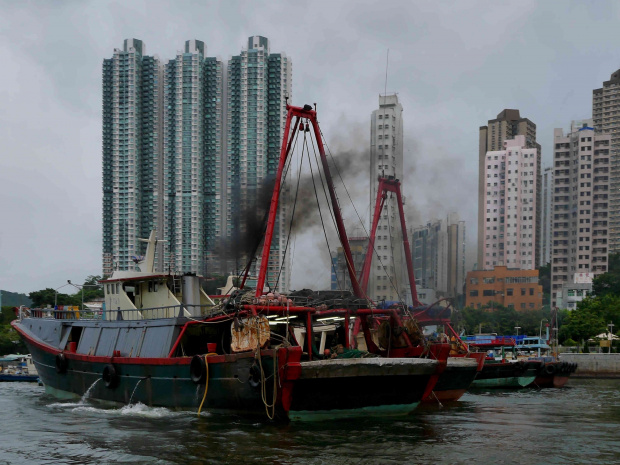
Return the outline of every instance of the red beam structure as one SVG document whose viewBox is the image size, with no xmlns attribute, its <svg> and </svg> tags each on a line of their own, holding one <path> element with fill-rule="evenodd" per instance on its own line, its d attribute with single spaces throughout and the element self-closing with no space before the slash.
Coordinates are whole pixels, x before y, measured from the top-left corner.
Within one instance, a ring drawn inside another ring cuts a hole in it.
<svg viewBox="0 0 620 465">
<path fill-rule="evenodd" d="M 375 237 L 379 219 L 384 206 L 388 191 L 396 195 L 403 239 L 403 244 L 413 304 L 415 306 L 420 304 L 418 300 L 412 261 L 410 246 L 408 239 L 402 199 L 399 181 L 392 177 L 378 176 L 379 185 L 377 191 L 377 196 L 367 252 L 362 270 L 361 281 L 362 291 L 366 294 L 374 250 Z"/>
<path fill-rule="evenodd" d="M 260 297 L 263 293 L 263 288 L 265 283 L 278 206 L 280 190 L 282 181 L 283 172 L 293 144 L 293 139 L 297 131 L 290 132 L 291 122 L 295 117 L 295 129 L 305 120 L 311 124 L 321 159 L 324 173 L 328 185 L 331 201 L 331 206 L 336 222 L 339 238 L 344 251 L 348 270 L 354 293 L 358 298 L 365 295 L 362 290 L 357 279 L 349 243 L 338 203 L 325 152 L 317 119 L 316 112 L 310 105 L 305 105 L 304 108 L 287 105 L 287 117 L 281 149 L 280 158 L 276 175 L 267 224 L 255 297 Z"/>
</svg>

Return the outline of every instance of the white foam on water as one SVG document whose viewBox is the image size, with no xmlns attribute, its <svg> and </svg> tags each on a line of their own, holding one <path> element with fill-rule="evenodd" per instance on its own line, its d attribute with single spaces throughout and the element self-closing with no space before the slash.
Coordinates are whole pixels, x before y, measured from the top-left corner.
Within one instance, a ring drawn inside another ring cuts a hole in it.
<svg viewBox="0 0 620 465">
<path fill-rule="evenodd" d="M 163 407 L 150 407 L 138 402 L 131 405 L 127 405 L 117 409 L 111 408 L 102 408 L 80 402 L 76 403 L 75 402 L 63 403 L 53 403 L 48 405 L 49 408 L 60 408 L 69 410 L 73 412 L 81 412 L 101 414 L 112 416 L 129 416 L 149 418 L 165 418 L 187 416 L 192 416 L 197 414 L 191 411 L 176 411 Z M 211 416 L 206 412 L 201 412 L 201 416 Z"/>
</svg>

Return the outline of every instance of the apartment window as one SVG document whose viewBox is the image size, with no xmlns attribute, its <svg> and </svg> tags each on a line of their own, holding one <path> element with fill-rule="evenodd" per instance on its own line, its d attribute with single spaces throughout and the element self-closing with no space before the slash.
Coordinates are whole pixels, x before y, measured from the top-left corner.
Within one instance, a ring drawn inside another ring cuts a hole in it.
<svg viewBox="0 0 620 465">
<path fill-rule="evenodd" d="M 478 297 L 478 290 L 471 290 L 470 292 L 470 296 L 473 297 Z"/>
</svg>

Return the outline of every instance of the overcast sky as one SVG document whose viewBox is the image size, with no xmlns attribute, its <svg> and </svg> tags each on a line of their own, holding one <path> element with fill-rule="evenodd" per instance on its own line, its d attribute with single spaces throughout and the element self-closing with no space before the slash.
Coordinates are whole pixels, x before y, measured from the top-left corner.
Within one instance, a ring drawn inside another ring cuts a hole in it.
<svg viewBox="0 0 620 465">
<path fill-rule="evenodd" d="M 69 279 L 78 283 L 90 274 L 101 274 L 101 64 L 129 37 L 143 39 L 147 52 L 170 60 L 189 38 L 204 40 L 208 55 L 226 58 L 239 53 L 251 34 L 269 37 L 272 52 L 284 52 L 293 59 L 293 104 L 317 103 L 321 125 L 328 143 L 339 150 L 368 150 L 370 117 L 385 86 L 386 53 L 389 48 L 387 92 L 397 92 L 404 109 L 405 152 L 403 189 L 418 222 L 457 211 L 467 223 L 468 257 L 474 258 L 476 243 L 478 128 L 505 108 L 517 108 L 537 125 L 538 141 L 542 144 L 543 164 L 551 163 L 553 127 L 568 128 L 571 120 L 591 117 L 591 95 L 620 65 L 620 2 L 519 2 L 339 1 L 282 2 L 148 1 L 44 1 L 0 1 L 0 289 L 23 293 L 48 287 L 57 288 Z M 329 269 L 313 263 L 312 272 L 304 272 L 304 243 L 322 243 L 312 237 L 297 237 L 293 287 L 327 286 Z"/>
</svg>

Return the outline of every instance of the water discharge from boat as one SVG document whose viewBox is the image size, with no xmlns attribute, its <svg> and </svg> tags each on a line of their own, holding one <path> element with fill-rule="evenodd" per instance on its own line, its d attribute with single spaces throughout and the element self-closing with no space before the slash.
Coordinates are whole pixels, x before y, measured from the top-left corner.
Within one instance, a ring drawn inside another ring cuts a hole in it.
<svg viewBox="0 0 620 465">
<path fill-rule="evenodd" d="M 131 405 L 133 397 L 135 393 L 137 388 L 142 381 L 146 379 L 147 378 L 143 378 L 139 379 L 134 388 L 130 397 L 128 405 Z"/>
<path fill-rule="evenodd" d="M 81 398 L 79 402 L 79 404 L 84 404 L 89 397 L 96 384 L 102 379 L 100 378 L 98 378 L 87 390 Z"/>
</svg>

